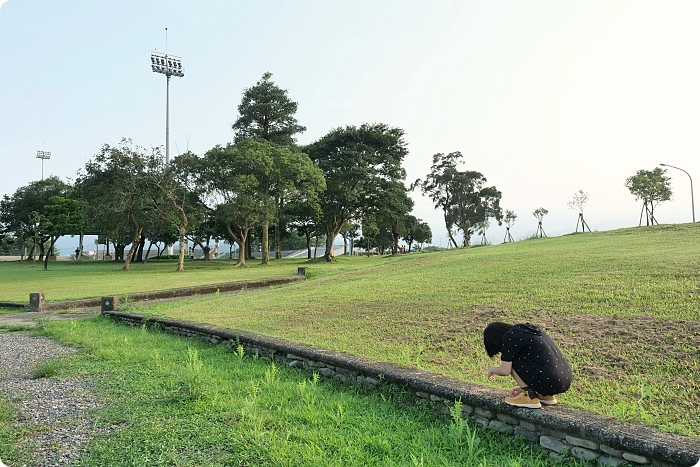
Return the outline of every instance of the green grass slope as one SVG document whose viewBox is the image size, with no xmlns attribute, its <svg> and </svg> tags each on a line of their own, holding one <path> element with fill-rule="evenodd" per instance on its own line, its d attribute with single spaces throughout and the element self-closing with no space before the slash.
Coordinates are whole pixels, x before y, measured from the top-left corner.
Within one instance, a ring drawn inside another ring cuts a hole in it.
<svg viewBox="0 0 700 467">
<path fill-rule="evenodd" d="M 700 356 L 700 225 L 667 225 L 526 241 L 487 247 L 390 258 L 340 258 L 339 264 L 362 264 L 339 274 L 326 274 L 323 264 L 310 264 L 311 279 L 288 287 L 148 307 L 151 313 L 251 331 L 434 371 L 477 383 L 488 384 L 485 375 L 490 362 L 484 353 L 481 338 L 482 327 L 494 320 L 514 322 L 529 321 L 542 324 L 560 344 L 573 366 L 577 377 L 573 388 L 560 398 L 563 403 L 639 423 L 700 437 L 700 385 L 698 375 Z M 505 388 L 511 384 L 502 378 L 495 386 Z"/>
</svg>

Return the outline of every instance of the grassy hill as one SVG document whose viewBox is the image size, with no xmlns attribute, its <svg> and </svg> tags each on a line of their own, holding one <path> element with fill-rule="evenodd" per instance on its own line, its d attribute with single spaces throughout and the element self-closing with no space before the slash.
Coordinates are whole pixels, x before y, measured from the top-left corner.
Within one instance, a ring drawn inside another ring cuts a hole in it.
<svg viewBox="0 0 700 467">
<path fill-rule="evenodd" d="M 14 265 L 24 276 L 13 286 L 0 285 L 0 300 L 7 300 L 4 294 L 22 287 L 23 301 L 30 290 L 47 284 L 63 291 L 76 281 L 92 283 L 79 293 L 99 297 L 98 289 L 118 293 L 161 288 L 165 285 L 190 285 L 292 274 L 300 264 L 309 267 L 309 280 L 291 286 L 148 306 L 140 311 L 251 331 L 446 374 L 464 380 L 506 389 L 513 385 L 504 378 L 492 384 L 485 379 L 490 361 L 483 350 L 482 330 L 491 320 L 540 323 L 559 343 L 572 364 L 576 379 L 572 389 L 559 399 L 565 404 L 691 436 L 700 436 L 700 229 L 700 223 L 636 228 L 524 241 L 500 245 L 394 257 L 341 257 L 336 264 L 286 260 L 273 266 L 233 271 L 229 262 L 195 263 L 188 273 L 178 274 L 151 264 L 126 274 L 113 265 L 100 276 L 97 269 L 78 275 L 98 266 L 74 263 L 63 275 L 56 264 L 55 273 L 27 272 L 28 265 Z M 7 268 L 0 264 L 0 278 L 7 277 Z"/>
<path fill-rule="evenodd" d="M 489 321 L 513 322 L 531 321 L 542 324 L 560 344 L 575 369 L 576 381 L 570 392 L 560 398 L 563 403 L 626 420 L 644 423 L 666 430 L 700 436 L 700 294 L 700 225 L 667 225 L 517 242 L 493 246 L 390 258 L 339 258 L 339 266 L 362 263 L 361 268 L 332 275 L 325 274 L 325 264 L 310 264 L 310 280 L 288 287 L 150 307 L 149 312 L 256 332 L 434 371 L 486 385 L 486 371 L 490 363 L 483 350 L 481 331 Z M 504 389 L 512 385 L 503 378 L 495 385 Z"/>
</svg>

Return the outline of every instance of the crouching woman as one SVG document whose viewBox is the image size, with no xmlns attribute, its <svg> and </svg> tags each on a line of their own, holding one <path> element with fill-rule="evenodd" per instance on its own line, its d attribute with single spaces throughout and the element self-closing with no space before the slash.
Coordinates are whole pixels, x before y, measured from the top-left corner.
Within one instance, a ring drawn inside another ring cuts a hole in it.
<svg viewBox="0 0 700 467">
<path fill-rule="evenodd" d="M 532 408 L 541 408 L 541 404 L 552 405 L 557 403 L 555 396 L 568 390 L 573 380 L 572 370 L 567 360 L 549 335 L 544 332 L 540 326 L 530 323 L 512 324 L 493 322 L 484 329 L 484 343 L 487 354 L 492 358 L 501 353 L 501 365 L 492 367 L 488 371 L 488 379 L 493 382 L 496 376 L 512 376 L 518 386 L 512 388 L 505 402 L 514 406 Z"/>
</svg>

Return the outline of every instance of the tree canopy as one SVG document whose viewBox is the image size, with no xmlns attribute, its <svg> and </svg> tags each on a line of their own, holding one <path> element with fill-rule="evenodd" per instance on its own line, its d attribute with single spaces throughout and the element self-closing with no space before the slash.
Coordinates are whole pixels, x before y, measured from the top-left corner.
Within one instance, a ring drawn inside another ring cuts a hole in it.
<svg viewBox="0 0 700 467">
<path fill-rule="evenodd" d="M 428 196 L 433 202 L 435 207 L 442 210 L 444 219 L 450 242 L 457 248 L 457 243 L 452 234 L 453 228 L 461 229 L 463 236 L 462 246 L 470 247 L 471 237 L 481 223 L 493 218 L 501 225 L 502 213 L 500 206 L 501 192 L 493 186 L 484 186 L 487 180 L 481 173 L 474 171 L 459 171 L 456 166 L 461 163 L 463 156 L 459 151 L 447 154 L 439 153 L 434 155 L 431 171 L 424 180 L 417 180 L 411 187 L 420 187 L 424 195 Z"/>
<path fill-rule="evenodd" d="M 241 102 L 238 107 L 239 117 L 232 126 L 235 135 L 233 141 L 238 142 L 252 138 L 261 139 L 281 145 L 290 145 L 295 142 L 294 135 L 305 131 L 306 127 L 300 125 L 295 117 L 297 110 L 298 104 L 290 99 L 287 91 L 280 88 L 271 80 L 272 74 L 267 71 L 254 86 L 245 89 Z"/>
<path fill-rule="evenodd" d="M 352 126 L 334 129 L 322 138 L 306 147 L 305 151 L 322 171 L 326 180 L 326 189 L 321 198 L 321 220 L 326 236 L 326 251 L 324 256 L 327 261 L 333 260 L 333 241 L 338 235 L 344 223 L 354 219 L 361 219 L 372 207 L 378 204 L 382 189 L 388 183 L 400 182 L 405 179 L 406 173 L 402 163 L 408 152 L 402 129 L 389 127 L 385 124 L 364 124 L 358 127 Z"/>
<path fill-rule="evenodd" d="M 635 175 L 631 176 L 626 179 L 625 185 L 634 196 L 637 201 L 643 201 L 639 224 L 641 226 L 643 217 L 646 215 L 646 226 L 659 224 L 655 217 L 655 209 L 660 203 L 670 200 L 672 196 L 672 191 L 670 185 L 670 177 L 666 176 L 666 169 L 656 168 L 652 170 L 638 170 Z"/>
</svg>

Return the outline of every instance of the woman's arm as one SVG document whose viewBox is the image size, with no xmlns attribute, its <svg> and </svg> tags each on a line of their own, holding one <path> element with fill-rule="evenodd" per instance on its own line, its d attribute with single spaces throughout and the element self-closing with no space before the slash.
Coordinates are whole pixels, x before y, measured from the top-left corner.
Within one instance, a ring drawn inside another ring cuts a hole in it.
<svg viewBox="0 0 700 467">
<path fill-rule="evenodd" d="M 495 375 L 502 376 L 507 376 L 511 375 L 512 367 L 512 362 L 502 361 L 500 366 L 496 367 L 490 367 L 488 371 L 488 377 L 489 381 L 495 381 Z"/>
</svg>

